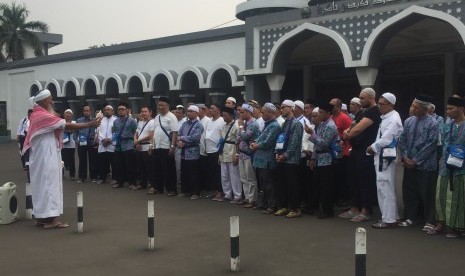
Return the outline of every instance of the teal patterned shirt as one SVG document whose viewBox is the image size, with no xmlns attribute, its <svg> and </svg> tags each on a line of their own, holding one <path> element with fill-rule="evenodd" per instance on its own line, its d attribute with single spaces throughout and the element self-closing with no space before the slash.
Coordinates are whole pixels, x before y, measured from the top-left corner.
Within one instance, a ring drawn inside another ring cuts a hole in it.
<svg viewBox="0 0 465 276">
<path fill-rule="evenodd" d="M 458 127 L 454 121 L 448 121 L 443 127 L 441 132 L 441 136 L 443 143 L 443 150 L 440 162 L 439 163 L 439 174 L 442 176 L 448 176 L 448 170 L 446 164 L 448 153 L 448 149 L 449 145 L 454 144 L 459 144 L 465 146 L 465 122 L 462 122 Z M 454 169 L 454 175 L 465 175 L 465 170 Z M 452 135 L 450 134 L 452 129 Z"/>
<path fill-rule="evenodd" d="M 332 165 L 333 161 L 331 151 L 331 144 L 339 138 L 338 133 L 337 127 L 333 120 L 331 118 L 319 124 L 314 133 L 310 136 L 309 140 L 314 144 L 314 150 L 312 156 L 312 160 L 316 160 L 317 166 L 320 167 Z"/>
<path fill-rule="evenodd" d="M 137 129 L 137 124 L 136 120 L 130 117 L 118 117 L 113 124 L 113 133 L 119 135 L 115 147 L 115 151 L 118 152 L 126 151 L 130 150 L 134 150 L 134 134 Z"/>
<path fill-rule="evenodd" d="M 276 143 L 277 138 L 281 130 L 278 122 L 275 119 L 265 122 L 264 130 L 257 139 L 256 142 L 258 144 L 258 148 L 255 152 L 253 162 L 253 166 L 257 168 L 266 169 L 272 169 L 276 167 L 276 159 L 274 154 Z"/>
<path fill-rule="evenodd" d="M 287 139 L 285 143 L 285 148 L 283 153 L 279 150 L 275 152 L 278 154 L 282 154 L 286 159 L 283 163 L 290 164 L 300 164 L 302 144 L 303 131 L 303 127 L 301 123 L 296 119 L 292 117 L 293 118 L 286 119 L 282 126 L 282 133 L 286 133 Z"/>
</svg>

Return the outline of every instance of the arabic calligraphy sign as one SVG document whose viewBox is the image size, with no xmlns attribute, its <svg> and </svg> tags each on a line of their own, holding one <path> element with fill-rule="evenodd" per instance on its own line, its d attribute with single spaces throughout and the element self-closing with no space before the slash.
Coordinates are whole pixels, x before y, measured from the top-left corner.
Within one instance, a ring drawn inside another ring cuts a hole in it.
<svg viewBox="0 0 465 276">
<path fill-rule="evenodd" d="M 317 14 L 322 15 L 329 13 L 340 12 L 354 10 L 381 5 L 389 4 L 395 2 L 399 3 L 409 1 L 407 0 L 360 0 L 358 1 L 333 1 L 326 3 L 313 5 L 313 1 L 309 1 L 308 5 L 313 8 L 314 7 L 316 8 Z"/>
</svg>

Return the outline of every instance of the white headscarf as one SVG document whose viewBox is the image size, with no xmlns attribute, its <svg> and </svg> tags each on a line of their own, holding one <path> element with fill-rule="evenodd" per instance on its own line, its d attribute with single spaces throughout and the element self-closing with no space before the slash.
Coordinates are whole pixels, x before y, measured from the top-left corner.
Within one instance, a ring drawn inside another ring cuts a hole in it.
<svg viewBox="0 0 465 276">
<path fill-rule="evenodd" d="M 32 108 L 33 107 L 38 103 L 36 102 L 38 102 L 47 98 L 51 96 L 51 92 L 48 90 L 46 89 L 41 91 L 35 96 L 33 96 L 29 98 L 29 102 Z"/>
</svg>

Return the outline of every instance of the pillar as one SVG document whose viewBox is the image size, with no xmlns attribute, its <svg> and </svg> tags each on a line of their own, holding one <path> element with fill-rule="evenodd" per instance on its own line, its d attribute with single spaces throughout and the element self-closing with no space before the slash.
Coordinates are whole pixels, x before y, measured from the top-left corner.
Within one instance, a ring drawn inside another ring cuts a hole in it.
<svg viewBox="0 0 465 276">
<path fill-rule="evenodd" d="M 213 104 L 213 103 L 218 104 L 222 107 L 225 101 L 226 93 L 220 92 L 210 92 L 209 95 L 210 99 L 210 103 Z"/>
<path fill-rule="evenodd" d="M 456 72 L 456 57 L 455 53 L 448 53 L 444 55 L 444 107 L 446 107 L 446 104 L 449 97 L 456 93 L 457 93 Z"/>
<path fill-rule="evenodd" d="M 182 94 L 178 96 L 180 97 L 178 98 L 181 98 L 182 103 L 184 107 L 187 107 L 187 103 L 194 102 L 196 97 L 195 94 Z"/>
<path fill-rule="evenodd" d="M 112 106 L 114 109 L 115 110 L 116 110 L 120 101 L 120 98 L 107 98 L 106 100 L 108 104 Z"/>
<path fill-rule="evenodd" d="M 271 92 L 271 102 L 275 103 L 276 102 L 281 102 L 281 92 L 283 84 L 285 79 L 285 75 L 273 74 L 268 74 L 267 76 L 266 74 L 266 79 Z"/>
<path fill-rule="evenodd" d="M 138 114 L 140 110 L 140 106 L 142 102 L 143 98 L 144 97 L 128 97 L 128 99 L 130 102 L 130 109 L 131 109 L 133 114 Z"/>
<path fill-rule="evenodd" d="M 67 103 L 68 101 L 69 106 L 72 111 L 75 117 L 76 115 L 77 117 L 78 112 L 80 112 L 80 110 L 78 110 L 80 102 L 79 100 L 68 100 Z"/>
<path fill-rule="evenodd" d="M 316 95 L 313 83 L 312 66 L 310 65 L 305 65 L 303 68 L 303 99 L 306 100 L 310 98 L 316 99 Z"/>
<path fill-rule="evenodd" d="M 86 101 L 89 106 L 90 106 L 91 112 L 95 112 L 96 111 L 97 105 L 99 101 L 98 99 L 87 99 Z M 95 114 L 91 113 L 91 117 L 92 116 Z"/>
<path fill-rule="evenodd" d="M 377 76 L 378 72 L 378 68 L 368 67 L 358 67 L 357 69 L 356 67 L 356 72 L 359 83 L 362 89 L 365 88 L 369 87 L 373 87 L 376 81 Z"/>
</svg>

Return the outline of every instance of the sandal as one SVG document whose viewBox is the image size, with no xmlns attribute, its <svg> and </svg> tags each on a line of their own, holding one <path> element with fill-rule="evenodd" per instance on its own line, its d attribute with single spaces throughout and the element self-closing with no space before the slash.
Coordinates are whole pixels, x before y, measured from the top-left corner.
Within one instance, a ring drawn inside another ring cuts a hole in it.
<svg viewBox="0 0 465 276">
<path fill-rule="evenodd" d="M 397 224 L 395 223 L 387 223 L 380 221 L 372 225 L 373 228 L 378 229 L 392 229 L 397 227 Z"/>
<path fill-rule="evenodd" d="M 428 232 L 429 231 L 435 229 L 435 225 L 429 224 L 431 223 L 426 223 L 423 228 L 422 231 Z"/>
<path fill-rule="evenodd" d="M 403 227 L 409 227 L 415 225 L 414 221 L 410 220 L 411 219 L 407 219 L 403 221 L 398 224 L 398 226 Z"/>
<path fill-rule="evenodd" d="M 451 230 L 446 234 L 446 238 L 455 239 L 456 239 L 460 236 L 459 235 L 456 231 Z"/>
<path fill-rule="evenodd" d="M 337 217 L 342 218 L 351 219 L 359 215 L 359 213 L 353 212 L 350 210 L 345 212 L 344 212 L 338 215 L 340 216 Z"/>
<path fill-rule="evenodd" d="M 362 222 L 367 221 L 371 218 L 369 216 L 362 214 L 358 214 L 358 215 L 354 217 L 349 221 L 356 222 Z"/>
<path fill-rule="evenodd" d="M 69 224 L 68 223 L 58 222 L 60 221 L 55 221 L 55 222 L 44 224 L 43 227 L 45 229 L 55 229 L 68 228 L 69 226 Z"/>
</svg>

